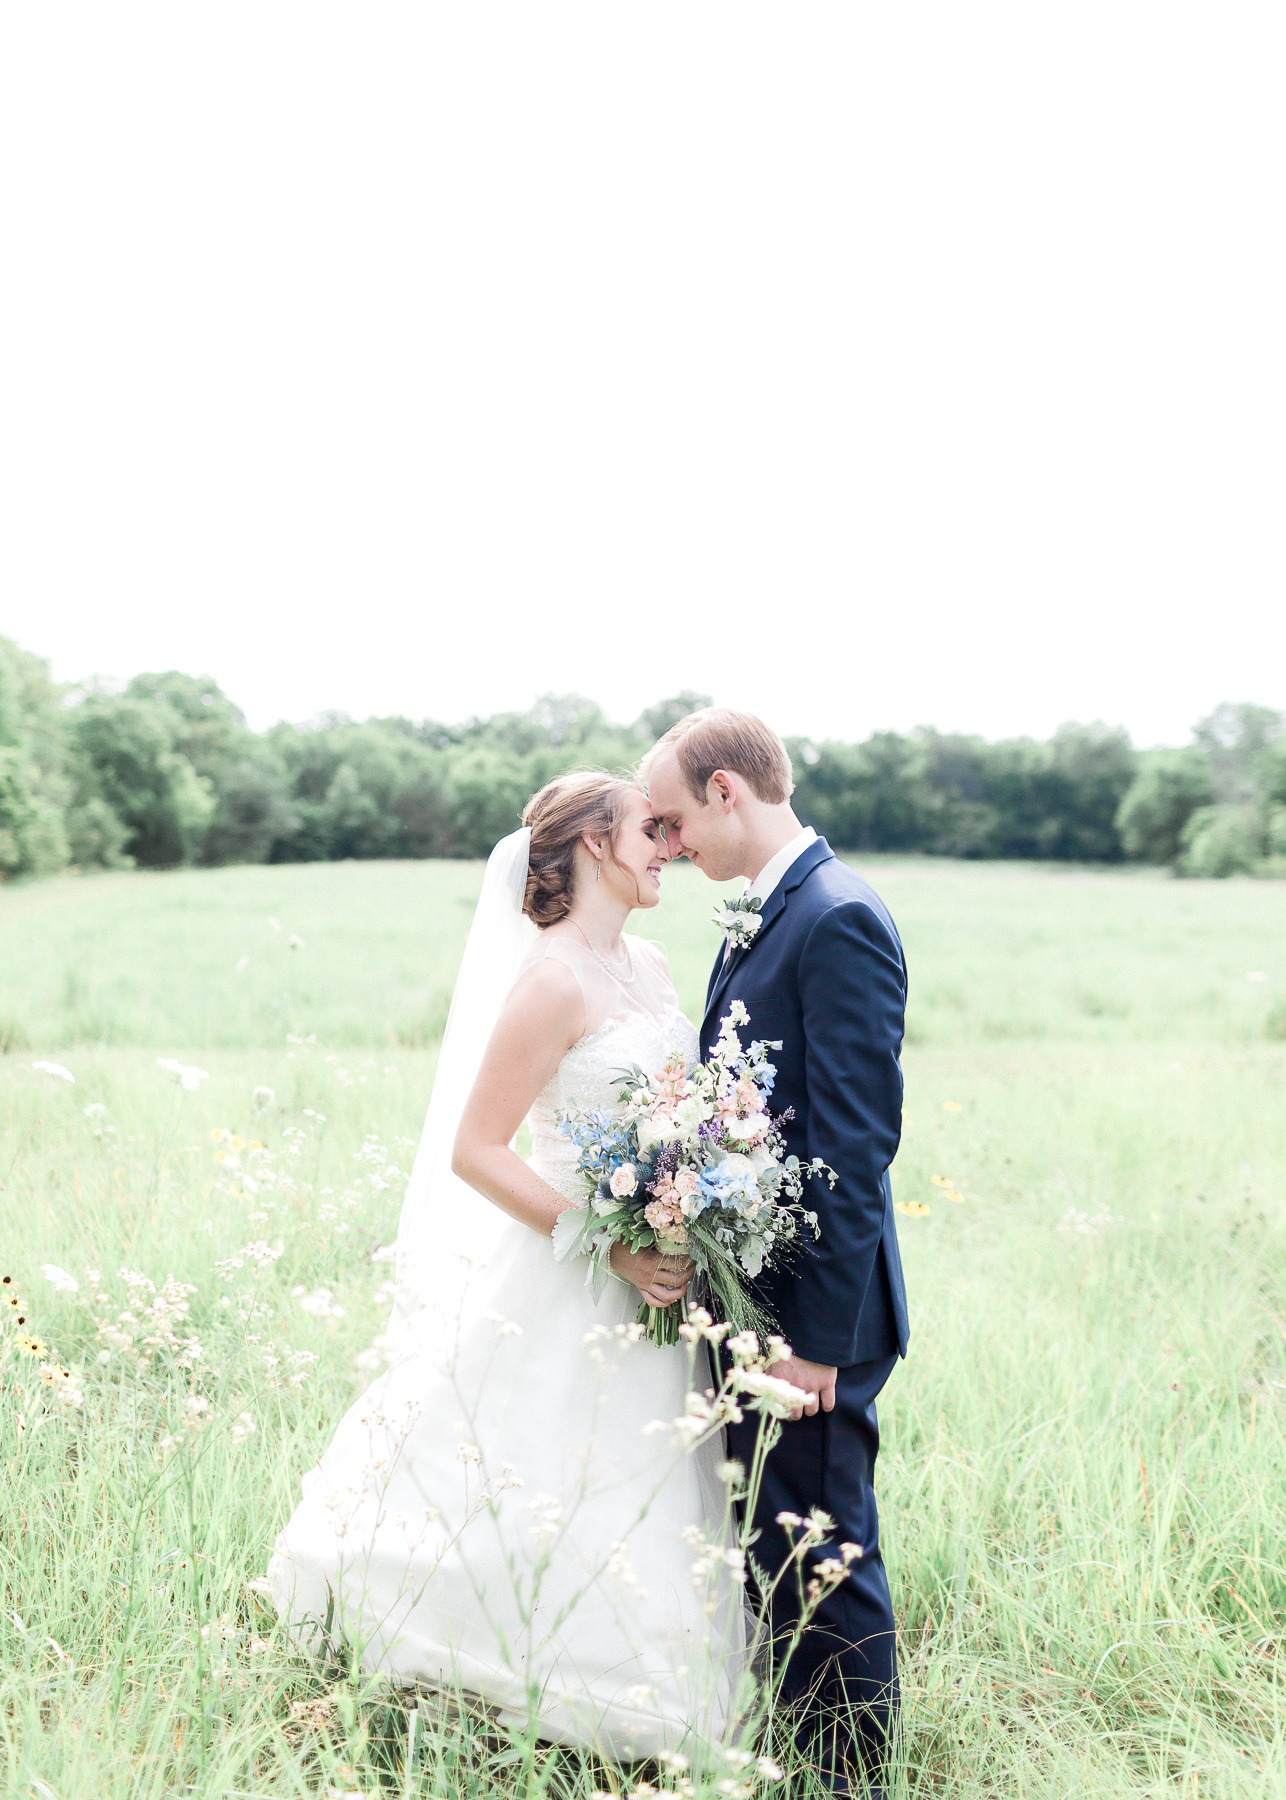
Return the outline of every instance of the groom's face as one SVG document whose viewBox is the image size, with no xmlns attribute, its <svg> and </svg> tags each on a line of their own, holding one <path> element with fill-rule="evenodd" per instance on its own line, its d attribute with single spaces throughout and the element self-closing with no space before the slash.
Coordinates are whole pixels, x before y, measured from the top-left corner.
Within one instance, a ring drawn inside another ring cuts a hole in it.
<svg viewBox="0 0 1286 1800">
<path fill-rule="evenodd" d="M 723 882 L 741 873 L 742 837 L 735 809 L 735 791 L 730 793 L 716 774 L 709 785 L 706 803 L 699 802 L 685 782 L 674 753 L 665 751 L 650 764 L 647 775 L 648 794 L 654 816 L 663 826 L 670 854 L 674 857 L 686 856 L 712 880 Z"/>
</svg>

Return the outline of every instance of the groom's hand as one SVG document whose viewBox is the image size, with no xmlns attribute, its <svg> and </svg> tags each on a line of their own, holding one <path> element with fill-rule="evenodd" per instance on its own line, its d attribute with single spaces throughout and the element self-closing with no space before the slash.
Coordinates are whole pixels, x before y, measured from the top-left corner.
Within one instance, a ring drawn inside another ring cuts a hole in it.
<svg viewBox="0 0 1286 1800">
<path fill-rule="evenodd" d="M 632 1252 L 621 1242 L 613 1244 L 609 1258 L 609 1265 L 614 1273 L 634 1285 L 646 1302 L 654 1308 L 665 1308 L 681 1297 L 685 1292 L 695 1271 L 695 1265 L 689 1258 L 664 1255 L 653 1248 Z"/>
<path fill-rule="evenodd" d="M 791 1356 L 770 1365 L 768 1372 L 771 1376 L 784 1380 L 804 1391 L 806 1399 L 791 1409 L 789 1417 L 796 1421 L 803 1415 L 814 1416 L 819 1410 L 829 1412 L 835 1409 L 837 1368 Z"/>
</svg>

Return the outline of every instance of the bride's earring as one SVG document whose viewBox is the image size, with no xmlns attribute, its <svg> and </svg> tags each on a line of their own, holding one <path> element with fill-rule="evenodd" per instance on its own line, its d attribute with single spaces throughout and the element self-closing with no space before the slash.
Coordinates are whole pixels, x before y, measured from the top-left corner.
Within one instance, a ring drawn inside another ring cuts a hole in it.
<svg viewBox="0 0 1286 1800">
<path fill-rule="evenodd" d="M 601 857 L 596 860 L 596 882 L 601 882 Z"/>
</svg>

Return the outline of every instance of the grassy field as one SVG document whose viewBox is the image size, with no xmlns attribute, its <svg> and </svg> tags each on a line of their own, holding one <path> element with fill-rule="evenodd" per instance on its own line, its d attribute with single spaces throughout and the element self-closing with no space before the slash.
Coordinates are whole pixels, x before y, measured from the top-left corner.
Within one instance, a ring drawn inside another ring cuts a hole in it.
<svg viewBox="0 0 1286 1800">
<path fill-rule="evenodd" d="M 883 1399 L 882 1518 L 902 1631 L 906 1729 L 899 1791 L 915 1796 L 1260 1795 L 1286 1792 L 1286 1231 L 1286 889 L 1252 882 L 1176 883 L 1154 876 L 871 858 L 864 866 L 900 921 L 911 969 L 906 1138 L 895 1169 L 897 1199 L 929 1208 L 900 1220 L 912 1309 L 913 1349 Z M 468 864 L 350 864 L 68 880 L 0 890 L 0 1190 L 5 1267 L 22 1303 L 2 1334 L 5 1524 L 0 1536 L 0 1791 L 37 1797 L 279 1795 L 380 1789 L 381 1715 L 289 1654 L 250 1583 L 332 1423 L 367 1377 L 355 1363 L 383 1327 L 387 1270 L 370 1253 L 393 1236 L 399 1196 L 371 1174 L 410 1157 L 479 870 Z M 629 1781 L 558 1757 L 526 1771 L 465 1725 L 428 1733 L 423 1766 L 385 1778 L 413 1795 L 629 1792 Z M 710 885 L 681 866 L 643 929 L 667 943 L 685 1002 L 695 1010 L 715 943 Z M 259 1238 L 283 1247 L 279 1260 L 216 1271 Z M 190 1093 L 156 1065 L 160 1055 L 209 1071 Z M 40 1265 L 70 1270 L 80 1291 L 58 1293 Z M 20 1347 L 30 1331 L 50 1347 L 42 1358 Z M 60 1062 L 75 1085 L 31 1065 Z M 74 1377 L 50 1384 L 40 1361 Z"/>
</svg>

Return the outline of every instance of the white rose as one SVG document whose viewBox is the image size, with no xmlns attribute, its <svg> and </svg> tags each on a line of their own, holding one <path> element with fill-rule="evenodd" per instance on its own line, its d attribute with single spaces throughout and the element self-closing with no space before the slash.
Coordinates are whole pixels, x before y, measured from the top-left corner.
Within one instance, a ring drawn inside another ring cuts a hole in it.
<svg viewBox="0 0 1286 1800">
<path fill-rule="evenodd" d="M 636 1130 L 640 1151 L 651 1149 L 670 1141 L 679 1136 L 679 1128 L 673 1118 L 666 1114 L 660 1114 L 650 1119 L 640 1121 Z"/>
<path fill-rule="evenodd" d="M 634 1167 L 630 1164 L 623 1164 L 614 1171 L 609 1183 L 612 1194 L 619 1198 L 628 1197 L 634 1193 L 638 1185 Z"/>
<path fill-rule="evenodd" d="M 753 1176 L 756 1172 L 750 1157 L 735 1152 L 725 1155 L 721 1166 L 731 1174 L 737 1177 Z"/>
</svg>

